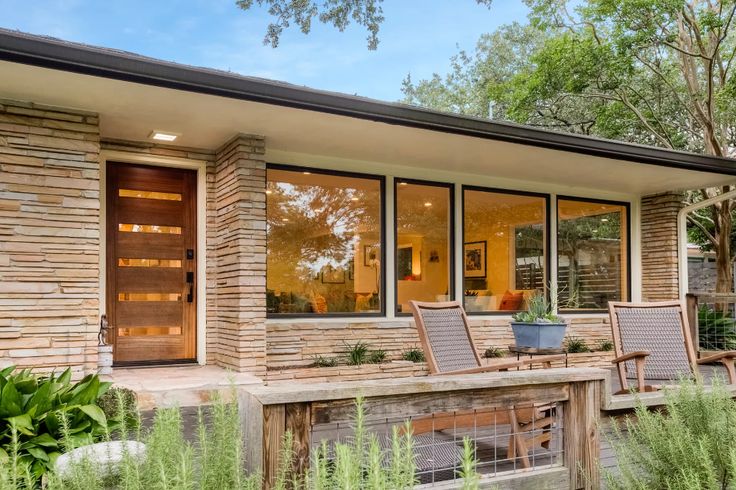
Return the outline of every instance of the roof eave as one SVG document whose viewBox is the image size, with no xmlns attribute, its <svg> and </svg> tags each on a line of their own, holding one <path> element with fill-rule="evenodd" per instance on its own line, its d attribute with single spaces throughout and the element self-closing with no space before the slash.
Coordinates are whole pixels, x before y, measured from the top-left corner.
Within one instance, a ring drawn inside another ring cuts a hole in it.
<svg viewBox="0 0 736 490">
<path fill-rule="evenodd" d="M 730 159 L 708 156 L 568 134 L 444 113 L 392 103 L 310 89 L 292 85 L 174 64 L 130 54 L 59 41 L 0 29 L 0 60 L 155 86 L 333 114 L 416 128 L 508 142 L 629 161 L 689 170 L 736 176 L 736 162 Z"/>
</svg>

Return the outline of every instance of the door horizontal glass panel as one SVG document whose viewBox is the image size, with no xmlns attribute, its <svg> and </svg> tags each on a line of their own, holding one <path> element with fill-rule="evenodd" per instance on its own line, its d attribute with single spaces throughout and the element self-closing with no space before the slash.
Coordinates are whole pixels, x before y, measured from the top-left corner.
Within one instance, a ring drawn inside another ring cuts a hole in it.
<svg viewBox="0 0 736 490">
<path fill-rule="evenodd" d="M 182 194 L 178 193 L 173 193 L 127 189 L 121 188 L 119 191 L 119 196 L 122 197 L 138 198 L 162 200 L 182 201 Z"/>
<path fill-rule="evenodd" d="M 182 228 L 177 226 L 155 225 L 132 224 L 126 223 L 120 223 L 118 226 L 118 230 L 122 232 L 137 233 L 146 233 L 169 234 L 173 234 L 180 235 L 182 232 Z"/>
<path fill-rule="evenodd" d="M 182 261 L 177 259 L 161 259 L 139 258 L 118 258 L 118 266 L 123 267 L 155 267 L 176 268 L 180 268 L 182 265 Z"/>
<path fill-rule="evenodd" d="M 118 301 L 157 301 L 169 301 L 173 302 L 177 301 L 181 301 L 182 293 L 118 293 Z"/>
<path fill-rule="evenodd" d="M 183 329 L 179 326 L 169 327 L 158 327 L 134 327 L 118 328 L 117 331 L 118 336 L 124 337 L 147 336 L 174 335 L 181 335 Z"/>
</svg>

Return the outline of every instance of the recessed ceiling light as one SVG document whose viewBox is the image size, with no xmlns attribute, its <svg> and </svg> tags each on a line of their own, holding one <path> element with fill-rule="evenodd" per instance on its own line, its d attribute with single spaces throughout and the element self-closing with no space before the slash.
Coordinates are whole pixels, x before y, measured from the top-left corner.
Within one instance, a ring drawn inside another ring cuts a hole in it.
<svg viewBox="0 0 736 490">
<path fill-rule="evenodd" d="M 311 175 L 311 172 L 307 171 L 304 171 L 303 174 L 306 175 Z"/>
<path fill-rule="evenodd" d="M 409 184 L 406 182 L 400 182 L 399 185 L 402 186 L 406 186 Z"/>
<path fill-rule="evenodd" d="M 287 222 L 290 220 L 287 218 L 282 218 L 281 221 L 283 222 Z"/>
<path fill-rule="evenodd" d="M 273 191 L 269 189 L 270 190 L 266 190 L 265 193 L 268 194 L 272 194 Z"/>
<path fill-rule="evenodd" d="M 359 201 L 359 198 L 357 197 L 353 197 L 352 196 L 351 201 Z"/>
<path fill-rule="evenodd" d="M 179 134 L 168 132 L 160 131 L 155 129 L 149 136 L 151 139 L 159 141 L 169 142 L 173 142 L 178 138 Z"/>
<path fill-rule="evenodd" d="M 425 202 L 424 205 L 426 207 L 430 207 L 432 206 L 432 202 Z"/>
</svg>

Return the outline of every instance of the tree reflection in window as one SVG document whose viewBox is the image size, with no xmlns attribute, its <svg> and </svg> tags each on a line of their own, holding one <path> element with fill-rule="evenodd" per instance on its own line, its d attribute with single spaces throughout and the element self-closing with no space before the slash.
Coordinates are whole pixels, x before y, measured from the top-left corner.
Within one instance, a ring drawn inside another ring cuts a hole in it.
<svg viewBox="0 0 736 490">
<path fill-rule="evenodd" d="M 558 285 L 560 300 L 560 308 L 565 309 L 606 309 L 609 301 L 625 300 L 628 295 L 627 290 L 626 209 L 624 205 L 560 199 L 558 203 Z"/>
<path fill-rule="evenodd" d="M 381 268 L 380 254 L 381 232 L 381 183 L 379 179 L 270 168 L 267 173 L 267 303 L 269 313 L 323 314 L 331 313 L 379 312 L 381 308 L 380 300 Z M 377 258 L 365 261 L 365 245 L 378 252 Z"/>
</svg>

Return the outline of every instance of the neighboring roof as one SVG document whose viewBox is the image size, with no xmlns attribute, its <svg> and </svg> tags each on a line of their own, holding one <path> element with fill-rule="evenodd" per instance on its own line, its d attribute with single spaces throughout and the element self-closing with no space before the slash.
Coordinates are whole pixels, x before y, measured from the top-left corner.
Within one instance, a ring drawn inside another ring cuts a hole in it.
<svg viewBox="0 0 736 490">
<path fill-rule="evenodd" d="M 161 87 L 322 112 L 404 126 L 521 144 L 630 161 L 726 175 L 736 175 L 736 160 L 663 149 L 584 136 L 556 132 L 514 124 L 429 110 L 398 103 L 384 102 L 362 97 L 318 90 L 260 78 L 242 76 L 233 73 L 167 62 L 123 51 L 69 42 L 49 37 L 33 35 L 0 28 L 0 60 Z"/>
</svg>

